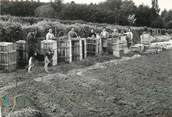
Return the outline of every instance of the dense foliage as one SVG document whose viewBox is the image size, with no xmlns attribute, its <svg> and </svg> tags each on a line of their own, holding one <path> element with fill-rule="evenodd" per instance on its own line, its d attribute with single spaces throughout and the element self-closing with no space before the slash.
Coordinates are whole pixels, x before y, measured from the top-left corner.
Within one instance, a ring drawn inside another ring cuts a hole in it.
<svg viewBox="0 0 172 117">
<path fill-rule="evenodd" d="M 3 14 L 7 14 L 17 16 L 30 16 L 35 17 L 33 16 L 42 17 L 47 17 L 56 18 L 64 20 L 81 20 L 90 22 L 105 23 L 124 25 L 129 25 L 127 18 L 130 14 L 135 14 L 137 19 L 135 23 L 136 26 L 146 26 L 160 28 L 172 28 L 171 24 L 172 20 L 172 11 L 170 11 L 164 10 L 161 15 L 157 14 L 155 10 L 153 8 L 144 5 L 136 6 L 133 1 L 129 0 L 107 0 L 104 2 L 97 4 L 92 4 L 92 3 L 88 5 L 86 4 L 77 4 L 74 2 L 64 4 L 61 0 L 56 0 L 56 2 L 51 3 L 29 2 L 2 2 L 1 6 L 1 13 Z"/>
</svg>

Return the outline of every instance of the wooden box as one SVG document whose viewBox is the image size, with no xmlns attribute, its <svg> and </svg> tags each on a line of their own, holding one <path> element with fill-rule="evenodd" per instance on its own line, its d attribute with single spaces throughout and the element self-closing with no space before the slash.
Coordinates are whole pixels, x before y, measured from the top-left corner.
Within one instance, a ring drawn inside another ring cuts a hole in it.
<svg viewBox="0 0 172 117">
<path fill-rule="evenodd" d="M 66 40 L 58 40 L 57 43 L 57 49 L 58 59 L 58 63 L 63 62 L 67 63 L 71 63 L 72 61 L 72 51 L 71 44 L 71 40 L 70 40 L 64 39 Z"/>
<path fill-rule="evenodd" d="M 28 55 L 26 49 L 26 41 L 24 40 L 20 40 L 16 42 L 17 57 L 17 65 L 20 66 L 25 66 L 28 62 Z"/>
<path fill-rule="evenodd" d="M 86 58 L 86 39 L 84 38 L 72 38 L 71 40 L 72 54 L 72 61 L 78 61 L 83 59 Z"/>
<path fill-rule="evenodd" d="M 127 43 L 126 36 L 120 36 L 119 47 L 121 52 L 122 50 L 124 53 L 125 54 L 126 54 L 130 51 L 129 50 L 127 46 Z"/>
<path fill-rule="evenodd" d="M 120 53 L 119 42 L 119 37 L 115 37 L 117 38 L 110 38 L 106 41 L 108 41 L 108 52 L 111 56 L 112 55 L 116 57 L 120 57 Z"/>
<path fill-rule="evenodd" d="M 0 69 L 4 71 L 5 72 L 10 72 L 16 70 L 16 45 L 14 43 L 2 42 L 0 44 Z"/>
<path fill-rule="evenodd" d="M 86 39 L 87 49 L 87 56 L 95 56 L 102 53 L 102 48 L 101 39 L 99 38 L 88 38 Z"/>
</svg>

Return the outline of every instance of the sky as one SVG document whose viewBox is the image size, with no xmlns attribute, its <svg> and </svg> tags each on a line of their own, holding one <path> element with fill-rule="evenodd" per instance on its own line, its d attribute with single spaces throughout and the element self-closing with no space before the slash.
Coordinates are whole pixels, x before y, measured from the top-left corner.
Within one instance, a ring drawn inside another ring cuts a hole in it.
<svg viewBox="0 0 172 117">
<path fill-rule="evenodd" d="M 172 9 L 172 0 L 159 0 L 159 5 L 161 9 L 161 10 L 168 9 L 166 10 Z M 75 1 L 75 3 L 87 3 L 88 4 L 92 2 L 93 3 L 97 3 L 105 1 L 106 0 L 62 0 L 66 3 L 67 2 Z M 151 0 L 133 0 L 137 6 L 138 5 L 143 4 L 151 6 Z M 45 2 L 51 1 L 49 0 L 39 0 Z"/>
</svg>

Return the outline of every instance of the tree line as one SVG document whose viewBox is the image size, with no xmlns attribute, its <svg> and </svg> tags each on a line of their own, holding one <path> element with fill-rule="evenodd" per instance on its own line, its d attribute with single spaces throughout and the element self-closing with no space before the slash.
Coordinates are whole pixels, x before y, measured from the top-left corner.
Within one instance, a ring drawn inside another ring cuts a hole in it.
<svg viewBox="0 0 172 117">
<path fill-rule="evenodd" d="M 81 20 L 89 22 L 104 23 L 116 24 L 121 25 L 131 25 L 128 21 L 128 16 L 132 14 L 135 14 L 136 19 L 135 26 L 146 26 L 156 28 L 172 28 L 172 10 L 166 11 L 168 10 L 164 10 L 160 13 L 157 13 L 155 9 L 149 6 L 142 5 L 136 6 L 134 2 L 130 0 L 107 0 L 98 4 L 76 4 L 76 3 L 72 1 L 71 3 L 65 3 L 64 4 L 62 0 L 55 0 L 57 1 L 52 3 L 30 2 L 2 2 L 0 7 L 1 9 L 1 14 L 6 14 L 16 16 L 32 16 L 41 17 L 56 18 L 64 20 Z"/>
</svg>

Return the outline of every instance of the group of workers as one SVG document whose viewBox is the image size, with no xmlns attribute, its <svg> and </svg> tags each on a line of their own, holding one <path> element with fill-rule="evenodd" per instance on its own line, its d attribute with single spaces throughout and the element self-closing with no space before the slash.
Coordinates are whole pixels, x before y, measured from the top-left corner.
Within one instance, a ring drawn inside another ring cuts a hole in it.
<svg viewBox="0 0 172 117">
<path fill-rule="evenodd" d="M 38 54 L 40 54 L 39 47 L 38 43 L 39 44 L 36 34 L 37 36 L 37 30 L 30 30 L 32 31 L 28 33 L 26 43 L 26 48 L 28 55 L 29 60 L 28 65 L 28 72 L 31 73 L 31 69 L 34 67 L 34 63 L 37 58 L 38 60 Z M 94 29 L 92 29 L 89 35 L 90 38 L 101 38 L 102 40 L 102 48 L 104 52 L 106 52 L 107 46 L 107 41 L 106 41 L 110 36 L 110 33 L 105 29 L 107 28 L 103 28 L 102 32 L 99 34 L 94 31 Z M 129 49 L 131 45 L 133 40 L 133 34 L 130 28 L 127 33 L 119 33 L 119 31 L 118 29 L 114 29 L 112 34 L 111 35 L 113 37 L 118 37 L 122 35 L 126 35 L 127 45 Z M 53 52 L 50 48 L 46 53 L 45 51 L 44 60 L 44 66 L 45 72 L 49 73 L 48 69 L 48 65 L 49 65 L 53 55 Z M 49 29 L 47 34 L 46 35 L 46 40 L 54 40 L 56 39 L 53 33 L 53 30 L 51 29 Z M 74 28 L 72 28 L 68 33 L 68 39 L 74 38 L 78 37 L 78 34 L 76 33 Z"/>
</svg>

